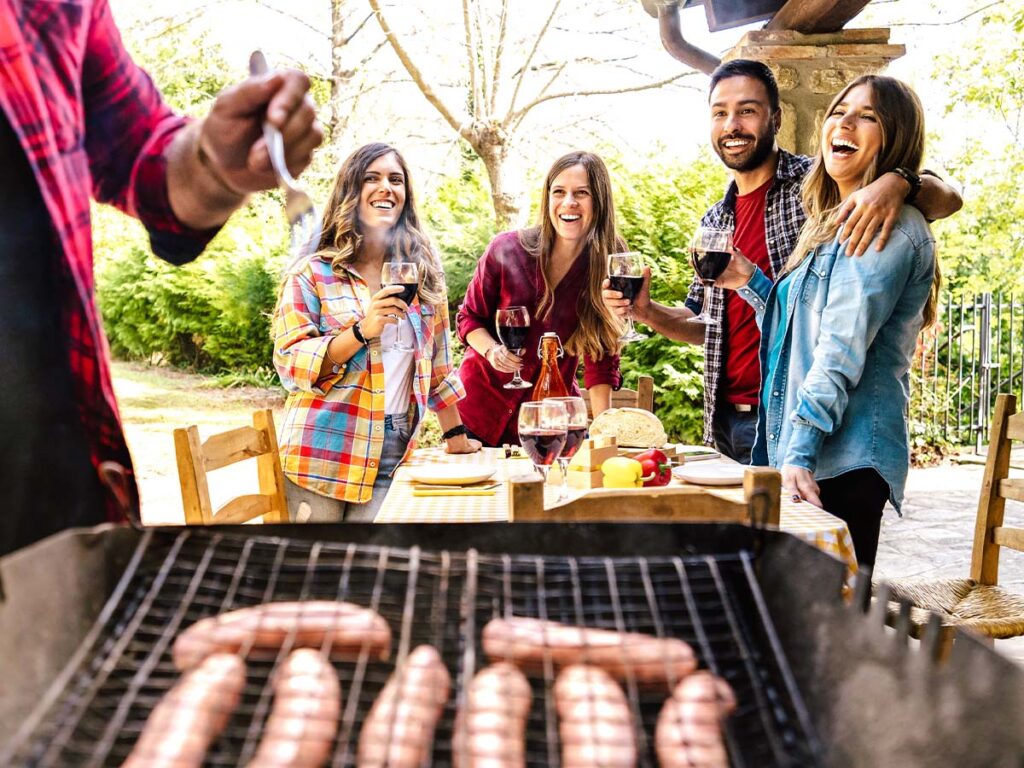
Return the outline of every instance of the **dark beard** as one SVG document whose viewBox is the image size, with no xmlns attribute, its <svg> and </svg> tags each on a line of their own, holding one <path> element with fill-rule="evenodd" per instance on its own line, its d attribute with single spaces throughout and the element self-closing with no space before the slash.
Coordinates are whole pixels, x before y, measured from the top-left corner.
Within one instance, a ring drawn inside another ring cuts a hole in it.
<svg viewBox="0 0 1024 768">
<path fill-rule="evenodd" d="M 713 146 L 726 168 L 743 173 L 755 170 L 767 161 L 774 149 L 775 129 L 769 125 L 767 129 L 755 138 L 755 145 L 753 153 L 744 159 L 733 159 L 725 156 L 718 142 Z M 727 138 L 731 139 L 738 138 L 752 138 L 748 136 L 735 136 L 723 137 L 718 141 L 723 141 Z"/>
</svg>

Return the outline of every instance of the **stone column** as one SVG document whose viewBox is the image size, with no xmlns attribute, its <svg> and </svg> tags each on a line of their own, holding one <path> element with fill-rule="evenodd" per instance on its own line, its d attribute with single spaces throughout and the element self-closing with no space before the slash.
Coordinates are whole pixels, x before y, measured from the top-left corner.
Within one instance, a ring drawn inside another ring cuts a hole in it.
<svg viewBox="0 0 1024 768">
<path fill-rule="evenodd" d="M 783 125 L 778 137 L 779 144 L 787 150 L 807 154 L 816 152 L 820 127 L 824 112 L 834 95 L 851 80 L 861 75 L 879 73 L 892 61 L 906 54 L 905 46 L 889 44 L 889 29 L 845 29 L 834 33 L 804 34 L 790 30 L 759 30 L 746 33 L 737 45 L 723 57 L 723 61 L 736 58 L 755 59 L 770 66 L 778 81 L 783 113 Z"/>
</svg>

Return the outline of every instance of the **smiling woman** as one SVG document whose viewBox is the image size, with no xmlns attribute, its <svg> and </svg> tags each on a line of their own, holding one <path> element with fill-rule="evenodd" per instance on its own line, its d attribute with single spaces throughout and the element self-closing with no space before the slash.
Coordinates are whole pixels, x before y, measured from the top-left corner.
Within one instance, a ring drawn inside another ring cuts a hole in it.
<svg viewBox="0 0 1024 768">
<path fill-rule="evenodd" d="M 601 300 L 601 286 L 607 274 L 607 254 L 628 250 L 617 229 L 608 171 L 602 159 L 591 153 L 577 151 L 559 158 L 548 172 L 542 192 L 540 223 L 533 228 L 499 234 L 490 244 L 478 264 L 457 317 L 458 333 L 468 348 L 458 373 L 468 393 L 461 411 L 469 431 L 487 445 L 518 444 L 517 418 L 520 404 L 529 397 L 530 389 L 505 389 L 508 376 L 521 367 L 522 377 L 532 382 L 540 364 L 536 352 L 542 334 L 553 331 L 564 341 L 565 355 L 559 360 L 559 370 L 572 395 L 579 395 L 577 372 L 581 356 L 584 361 L 584 385 L 588 388 L 594 415 L 610 407 L 611 390 L 621 385 L 618 354 L 620 325 Z M 497 339 L 496 316 L 499 309 L 512 306 L 526 307 L 530 320 L 524 346 L 513 352 Z"/>
<path fill-rule="evenodd" d="M 447 301 L 440 262 L 420 227 L 406 163 L 396 149 L 386 144 L 373 143 L 356 150 L 342 163 L 324 215 L 322 233 L 316 252 L 293 267 L 284 280 L 274 318 L 274 361 L 283 384 L 289 392 L 281 435 L 282 466 L 286 477 L 289 511 L 293 520 L 319 522 L 372 521 L 388 489 L 393 471 L 413 447 L 415 433 L 428 407 L 437 413 L 450 453 L 478 451 L 479 443 L 466 438 L 455 404 L 465 393 L 451 367 Z M 409 279 L 382 281 L 382 268 L 400 263 L 409 265 Z"/>
<path fill-rule="evenodd" d="M 763 339 L 760 349 L 761 399 L 752 462 L 780 467 L 784 487 L 847 521 L 860 565 L 873 565 L 878 542 L 882 510 L 887 500 L 899 509 L 910 463 L 906 419 L 909 368 L 919 330 L 933 320 L 939 273 L 932 235 L 923 214 L 905 204 L 883 249 L 871 248 L 858 258 L 845 255 L 834 213 L 855 193 L 885 173 L 917 174 L 924 151 L 923 109 L 915 93 L 902 82 L 882 75 L 857 78 L 836 96 L 825 115 L 818 155 L 804 182 L 802 196 L 809 218 L 777 284 L 736 251 L 730 268 L 749 277 L 745 285 L 731 284 L 755 310 Z"/>
</svg>

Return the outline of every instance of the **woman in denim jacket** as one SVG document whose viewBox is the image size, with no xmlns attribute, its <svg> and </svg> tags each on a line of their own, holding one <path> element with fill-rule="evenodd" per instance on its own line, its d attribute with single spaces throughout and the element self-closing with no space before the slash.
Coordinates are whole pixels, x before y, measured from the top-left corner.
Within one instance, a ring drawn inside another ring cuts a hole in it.
<svg viewBox="0 0 1024 768">
<path fill-rule="evenodd" d="M 918 210 L 906 204 L 883 251 L 871 249 L 861 257 L 848 257 L 838 235 L 835 214 L 850 194 L 884 173 L 895 170 L 912 181 L 922 159 L 924 140 L 923 112 L 917 96 L 903 82 L 884 76 L 864 76 L 853 81 L 831 102 L 824 121 L 816 163 L 805 180 L 802 195 L 810 217 L 777 285 L 737 251 L 718 285 L 735 289 L 754 307 L 761 330 L 762 403 L 752 463 L 779 467 L 786 490 L 825 509 L 847 521 L 860 564 L 873 565 L 877 548 L 882 510 L 887 499 L 899 509 L 910 464 L 906 417 L 909 388 L 908 374 L 918 332 L 933 321 L 940 277 L 930 228 Z"/>
</svg>

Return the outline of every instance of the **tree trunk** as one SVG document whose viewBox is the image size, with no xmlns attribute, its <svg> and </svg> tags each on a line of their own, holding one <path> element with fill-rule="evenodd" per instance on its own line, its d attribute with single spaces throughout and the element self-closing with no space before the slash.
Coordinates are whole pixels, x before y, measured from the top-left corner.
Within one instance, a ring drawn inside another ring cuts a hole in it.
<svg viewBox="0 0 1024 768">
<path fill-rule="evenodd" d="M 343 51 L 345 46 L 343 10 L 346 0 L 331 0 L 331 81 L 329 131 L 329 141 L 334 142 L 344 131 L 347 125 L 347 116 L 342 104 L 343 96 L 348 86 L 352 76 L 352 71 L 346 71 L 343 65 Z"/>
<path fill-rule="evenodd" d="M 499 129 L 483 127 L 471 132 L 475 135 L 466 138 L 482 160 L 486 169 L 491 189 L 492 202 L 495 214 L 495 221 L 498 232 L 517 228 L 523 225 L 521 220 L 522 204 L 522 192 L 518 185 L 510 178 L 506 166 L 509 148 L 505 137 L 499 133 Z"/>
</svg>

